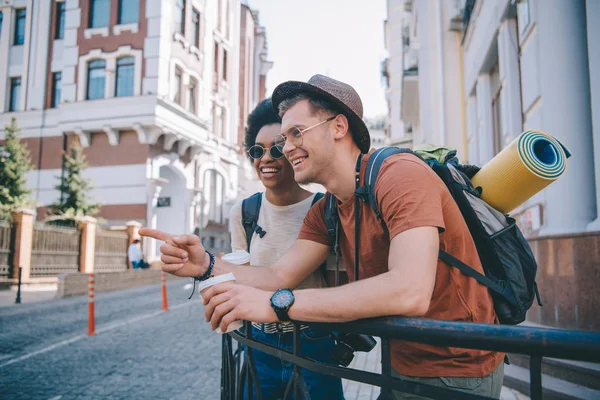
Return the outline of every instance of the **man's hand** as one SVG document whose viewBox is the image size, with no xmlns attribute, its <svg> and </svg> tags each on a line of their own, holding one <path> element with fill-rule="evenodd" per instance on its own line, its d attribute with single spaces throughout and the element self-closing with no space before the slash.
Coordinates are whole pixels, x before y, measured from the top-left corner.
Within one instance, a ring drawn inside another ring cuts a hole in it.
<svg viewBox="0 0 600 400">
<path fill-rule="evenodd" d="M 139 231 L 140 236 L 150 237 L 165 242 L 160 246 L 161 256 L 161 260 L 164 264 L 162 268 L 164 271 L 180 277 L 195 277 L 200 276 L 206 272 L 210 262 L 210 259 L 200 241 L 200 238 L 195 235 L 171 235 L 158 230 L 147 228 L 141 228 Z"/>
<path fill-rule="evenodd" d="M 202 295 L 203 301 L 206 307 L 205 312 L 205 319 L 210 322 L 213 330 L 219 326 L 224 333 L 229 324 L 237 320 L 243 320 L 263 323 L 278 322 L 276 314 L 270 305 L 271 292 L 261 290 L 251 287 L 239 284 L 227 283 L 223 283 L 208 288 Z"/>
</svg>

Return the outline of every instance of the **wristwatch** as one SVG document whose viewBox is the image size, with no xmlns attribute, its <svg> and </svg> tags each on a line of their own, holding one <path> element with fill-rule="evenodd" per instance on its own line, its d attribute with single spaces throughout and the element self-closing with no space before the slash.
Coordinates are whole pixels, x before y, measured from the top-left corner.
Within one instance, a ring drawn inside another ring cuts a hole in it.
<svg viewBox="0 0 600 400">
<path fill-rule="evenodd" d="M 293 304 L 295 300 L 292 290 L 288 289 L 278 289 L 272 296 L 270 300 L 271 306 L 275 312 L 279 320 L 283 322 L 288 322 L 292 319 L 289 318 L 288 312 L 290 308 Z"/>
</svg>

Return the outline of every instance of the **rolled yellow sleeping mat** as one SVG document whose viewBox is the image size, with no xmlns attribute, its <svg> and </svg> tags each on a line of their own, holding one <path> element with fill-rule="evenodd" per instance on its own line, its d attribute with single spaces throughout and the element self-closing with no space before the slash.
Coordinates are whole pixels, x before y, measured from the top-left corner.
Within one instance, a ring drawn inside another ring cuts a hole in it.
<svg viewBox="0 0 600 400">
<path fill-rule="evenodd" d="M 508 213 L 548 186 L 560 177 L 566 169 L 567 159 L 572 155 L 557 139 L 545 132 L 537 130 L 527 130 L 520 135 L 489 162 L 472 178 L 473 187 L 482 187 L 481 198 L 496 209 L 504 213 Z"/>
</svg>

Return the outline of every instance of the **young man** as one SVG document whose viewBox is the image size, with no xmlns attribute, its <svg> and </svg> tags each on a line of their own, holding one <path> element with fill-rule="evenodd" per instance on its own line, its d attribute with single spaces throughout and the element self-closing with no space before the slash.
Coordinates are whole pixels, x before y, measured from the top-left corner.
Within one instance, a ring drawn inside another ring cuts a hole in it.
<svg viewBox="0 0 600 400">
<path fill-rule="evenodd" d="M 438 259 L 440 248 L 483 273 L 473 240 L 456 204 L 443 183 L 429 167 L 413 155 L 399 154 L 384 160 L 375 188 L 379 209 L 387 226 L 387 231 L 367 203 L 360 201 L 359 281 L 335 288 L 296 290 L 292 292 L 281 288 L 294 288 L 326 259 L 331 243 L 324 221 L 325 201 L 320 201 L 308 213 L 296 242 L 276 264 L 267 268 L 242 268 L 231 265 L 206 254 L 198 238 L 187 235 L 173 236 L 154 230 L 144 229 L 139 233 L 165 241 L 161 248 L 164 270 L 179 276 L 196 277 L 233 272 L 239 284 L 225 284 L 211 288 L 206 296 L 206 317 L 214 329 L 220 325 L 223 329 L 234 320 L 269 322 L 285 320 L 340 322 L 376 316 L 397 315 L 494 324 L 497 320 L 487 288 Z M 273 93 L 273 103 L 282 116 L 282 132 L 283 151 L 293 167 L 296 181 L 321 183 L 337 200 L 340 223 L 340 244 L 343 263 L 350 277 L 354 277 L 354 221 L 356 164 L 360 163 L 360 183 L 364 182 L 365 169 L 370 153 L 370 137 L 362 118 L 362 101 L 350 85 L 317 74 L 307 82 L 287 82 L 278 86 Z M 405 379 L 499 398 L 503 377 L 503 353 L 443 347 L 393 340 L 391 344 L 392 365 L 396 375 Z M 396 393 L 397 398 L 416 398 Z"/>
<path fill-rule="evenodd" d="M 132 265 L 133 269 L 144 268 L 148 268 L 149 265 L 143 260 L 143 256 L 140 247 L 140 239 L 135 239 L 130 245 L 128 249 L 128 258 Z"/>
</svg>

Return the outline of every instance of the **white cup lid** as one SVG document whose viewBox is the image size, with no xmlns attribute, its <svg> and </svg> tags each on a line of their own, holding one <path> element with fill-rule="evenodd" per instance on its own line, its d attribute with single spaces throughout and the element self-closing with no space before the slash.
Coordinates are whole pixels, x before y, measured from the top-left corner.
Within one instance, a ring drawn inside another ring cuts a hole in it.
<svg viewBox="0 0 600 400">
<path fill-rule="evenodd" d="M 221 257 L 222 260 L 230 263 L 238 265 L 242 265 L 247 263 L 250 262 L 250 254 L 247 252 L 243 250 L 237 250 L 237 251 L 225 255 Z"/>
<path fill-rule="evenodd" d="M 233 273 L 228 273 L 226 274 L 218 275 L 214 277 L 208 279 L 199 283 L 199 286 L 198 291 L 200 292 L 204 290 L 205 289 L 217 284 L 229 281 L 234 281 L 235 283 L 235 277 Z"/>
</svg>

